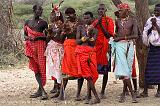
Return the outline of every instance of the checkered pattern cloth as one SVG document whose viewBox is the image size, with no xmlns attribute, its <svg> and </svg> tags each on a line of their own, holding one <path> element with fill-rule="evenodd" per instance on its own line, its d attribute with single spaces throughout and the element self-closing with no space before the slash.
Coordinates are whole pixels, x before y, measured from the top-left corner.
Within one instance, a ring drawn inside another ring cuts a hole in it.
<svg viewBox="0 0 160 106">
<path fill-rule="evenodd" d="M 42 40 L 37 40 L 39 41 L 26 41 L 25 44 L 25 54 L 29 59 L 29 67 L 33 72 L 34 70 L 35 75 L 36 73 L 40 73 L 41 75 L 42 85 L 44 86 L 46 83 L 46 56 L 45 58 L 44 54 L 46 47 L 46 42 Z M 32 31 L 28 26 L 25 26 L 25 31 L 27 31 L 29 37 L 30 36 L 34 37 L 37 36 L 44 36 L 44 34 L 39 32 Z"/>
</svg>

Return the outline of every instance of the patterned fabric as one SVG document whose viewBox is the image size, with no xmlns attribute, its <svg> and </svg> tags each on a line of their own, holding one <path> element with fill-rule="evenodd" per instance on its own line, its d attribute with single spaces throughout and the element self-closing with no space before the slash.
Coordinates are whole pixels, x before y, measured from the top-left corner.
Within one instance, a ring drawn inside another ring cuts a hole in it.
<svg viewBox="0 0 160 106">
<path fill-rule="evenodd" d="M 46 47 L 46 42 L 41 40 L 37 40 L 39 41 L 26 41 L 25 44 L 25 54 L 29 59 L 29 68 L 33 71 L 34 71 L 35 74 L 39 72 L 41 75 L 42 85 L 44 86 L 46 83 L 46 59 L 44 55 L 44 54 Z M 39 36 L 44 36 L 44 34 L 39 32 L 33 31 L 27 26 L 25 26 L 25 30 L 28 32 L 28 36 L 30 36 L 34 38 L 34 37 Z"/>
<path fill-rule="evenodd" d="M 152 30 L 150 34 L 148 35 L 148 39 L 151 44 L 155 46 L 160 46 L 160 38 L 159 34 L 157 30 Z"/>
<path fill-rule="evenodd" d="M 61 62 L 63 55 L 63 51 L 64 53 L 63 49 L 63 45 L 53 41 L 54 40 L 50 40 L 50 41 L 47 46 L 45 53 L 46 59 L 47 61 L 46 62 L 47 72 L 49 72 L 49 75 L 56 78 L 58 83 L 61 83 L 62 76 L 60 75 L 62 75 L 61 68 Z"/>
<path fill-rule="evenodd" d="M 150 17 L 147 21 L 144 28 L 142 37 L 143 41 L 144 44 L 148 46 L 149 46 L 150 43 L 155 46 L 160 46 L 160 37 L 157 31 L 153 29 L 154 30 L 148 31 L 151 29 L 152 25 L 151 19 L 154 18 L 156 18 L 157 22 L 157 24 L 160 28 L 160 17 L 157 17 L 153 16 L 155 17 Z"/>
<path fill-rule="evenodd" d="M 99 74 L 105 74 L 107 73 L 109 68 L 108 67 L 108 62 L 107 53 L 109 49 L 108 40 L 109 39 L 106 39 L 105 35 L 104 35 L 102 30 L 101 29 L 100 25 L 95 25 L 98 23 L 98 19 L 94 21 L 92 25 L 96 28 L 98 29 L 98 35 L 96 40 L 96 44 L 95 44 L 97 59 L 97 63 Z M 113 20 L 109 17 L 103 17 L 102 20 L 102 26 L 112 35 L 114 35 L 114 25 Z"/>
<path fill-rule="evenodd" d="M 146 67 L 145 74 L 145 81 L 147 84 L 154 85 L 160 84 L 160 46 L 154 46 L 150 44 L 150 49 L 148 55 Z"/>
<path fill-rule="evenodd" d="M 97 66 L 96 59 L 96 53 L 94 49 L 94 48 L 87 46 L 83 46 L 77 45 L 75 52 L 76 52 L 76 56 L 78 68 L 78 74 L 83 77 L 86 78 L 92 78 L 94 83 L 95 83 L 98 78 Z"/>
<path fill-rule="evenodd" d="M 64 56 L 62 60 L 62 70 L 63 74 L 66 74 L 72 77 L 80 77 L 78 75 L 78 71 L 76 59 L 75 53 L 76 45 L 77 47 L 76 40 L 74 39 L 66 39 L 64 42 Z"/>
<path fill-rule="evenodd" d="M 136 55 L 134 53 L 134 58 L 132 68 L 132 79 L 133 79 L 137 78 L 136 69 Z"/>
<path fill-rule="evenodd" d="M 116 7 L 119 9 L 126 9 L 130 10 L 130 8 L 128 4 L 124 3 L 120 4 Z"/>
<path fill-rule="evenodd" d="M 114 42 L 115 41 L 111 42 L 112 50 L 112 55 L 116 56 L 115 57 L 115 72 L 114 70 L 116 78 L 127 77 L 127 78 L 131 78 L 132 70 L 133 61 L 134 57 L 134 50 L 133 41 L 124 41 Z"/>
</svg>

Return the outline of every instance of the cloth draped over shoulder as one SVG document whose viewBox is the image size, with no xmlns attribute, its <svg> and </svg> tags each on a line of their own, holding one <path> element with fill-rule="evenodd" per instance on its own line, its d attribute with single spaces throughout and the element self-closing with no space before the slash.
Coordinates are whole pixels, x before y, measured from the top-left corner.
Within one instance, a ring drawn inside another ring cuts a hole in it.
<svg viewBox="0 0 160 106">
<path fill-rule="evenodd" d="M 109 49 L 109 46 L 108 41 L 109 41 L 105 36 L 99 24 L 96 23 L 98 23 L 98 19 L 94 21 L 92 25 L 96 28 L 98 29 L 98 35 L 96 41 L 95 47 L 96 49 L 97 61 L 97 65 L 103 66 L 105 66 L 103 65 L 108 66 L 108 62 L 107 53 Z M 114 35 L 114 23 L 112 19 L 110 17 L 106 16 L 107 17 L 102 17 L 102 23 L 101 23 L 102 25 L 108 32 L 109 33 L 112 35 Z"/>
<path fill-rule="evenodd" d="M 46 42 L 42 40 L 37 40 L 39 41 L 26 41 L 25 44 L 25 54 L 29 59 L 29 67 L 33 72 L 34 70 L 35 75 L 36 73 L 40 73 L 41 75 L 42 83 L 43 87 L 46 83 L 46 59 L 44 55 L 44 54 L 46 47 Z M 24 29 L 28 34 L 28 36 L 30 36 L 34 38 L 40 36 L 46 36 L 43 33 L 34 31 L 26 25 L 24 28 Z"/>
</svg>

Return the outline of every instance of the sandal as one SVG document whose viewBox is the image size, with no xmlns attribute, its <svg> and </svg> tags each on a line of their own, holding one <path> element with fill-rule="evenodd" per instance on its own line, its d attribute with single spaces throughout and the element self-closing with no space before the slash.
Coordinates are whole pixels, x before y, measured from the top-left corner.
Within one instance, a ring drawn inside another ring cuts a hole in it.
<svg viewBox="0 0 160 106">
<path fill-rule="evenodd" d="M 37 91 L 37 92 L 30 95 L 30 98 L 36 98 L 42 96 L 42 93 Z"/>
<path fill-rule="evenodd" d="M 84 100 L 80 97 L 77 97 L 76 96 L 75 101 L 81 101 Z"/>
<path fill-rule="evenodd" d="M 89 103 L 91 105 L 100 103 L 100 100 L 94 99 L 95 100 L 90 100 Z"/>
<path fill-rule="evenodd" d="M 105 99 L 108 98 L 104 95 L 106 94 L 101 94 L 100 92 L 100 99 Z"/>
<path fill-rule="evenodd" d="M 137 97 L 136 93 L 133 93 L 132 96 L 132 103 L 138 103 L 137 98 Z"/>
<path fill-rule="evenodd" d="M 148 97 L 148 93 L 141 92 L 143 93 L 139 93 L 141 94 L 137 97 L 142 98 Z"/>
<path fill-rule="evenodd" d="M 47 93 L 43 92 L 42 93 L 41 100 L 47 100 L 48 98 L 48 97 Z"/>
<path fill-rule="evenodd" d="M 160 98 L 160 92 L 157 92 L 155 95 L 155 97 Z"/>
<path fill-rule="evenodd" d="M 124 103 L 125 101 L 125 96 L 121 95 L 119 99 L 119 103 Z"/>
</svg>

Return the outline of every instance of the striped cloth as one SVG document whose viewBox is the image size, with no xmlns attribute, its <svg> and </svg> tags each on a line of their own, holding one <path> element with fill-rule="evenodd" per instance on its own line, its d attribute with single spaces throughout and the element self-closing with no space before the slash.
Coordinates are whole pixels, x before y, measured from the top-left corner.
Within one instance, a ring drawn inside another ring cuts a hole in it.
<svg viewBox="0 0 160 106">
<path fill-rule="evenodd" d="M 145 78 L 146 84 L 153 85 L 155 85 L 160 84 L 160 47 L 158 46 L 156 46 L 150 45 L 150 49 L 148 55 L 146 68 L 145 73 Z"/>
</svg>

